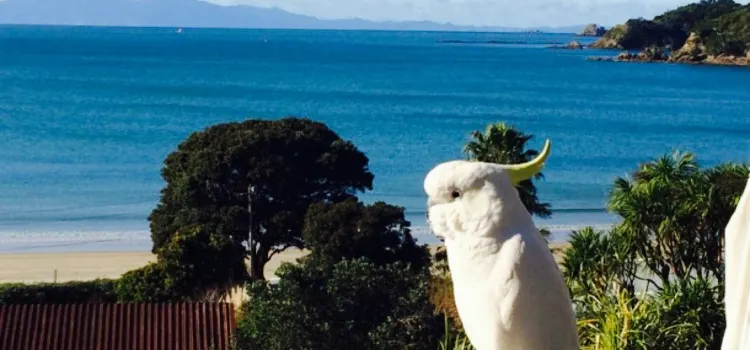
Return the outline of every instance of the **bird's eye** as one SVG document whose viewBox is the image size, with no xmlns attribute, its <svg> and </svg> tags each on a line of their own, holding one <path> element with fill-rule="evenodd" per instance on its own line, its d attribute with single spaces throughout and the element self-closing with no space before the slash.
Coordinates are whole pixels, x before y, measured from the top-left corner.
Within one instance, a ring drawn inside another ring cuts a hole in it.
<svg viewBox="0 0 750 350">
<path fill-rule="evenodd" d="M 453 192 L 452 190 L 451 197 L 454 199 L 459 198 L 461 194 L 460 193 L 459 191 L 454 190 Z"/>
</svg>

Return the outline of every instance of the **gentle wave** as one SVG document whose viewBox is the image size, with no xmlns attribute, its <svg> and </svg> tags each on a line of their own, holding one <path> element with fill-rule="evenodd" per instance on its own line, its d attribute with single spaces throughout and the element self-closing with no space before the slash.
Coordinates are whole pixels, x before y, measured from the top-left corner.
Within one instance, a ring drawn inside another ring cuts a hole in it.
<svg viewBox="0 0 750 350">
<path fill-rule="evenodd" d="M 150 233 L 146 231 L 123 231 L 119 232 L 99 231 L 81 231 L 59 232 L 14 232 L 0 232 L 0 245 L 7 244 L 30 243 L 53 243 L 74 242 L 97 241 L 141 241 L 146 240 L 151 241 Z M 554 224 L 549 226 L 542 223 L 536 225 L 540 228 L 544 228 L 553 232 L 559 233 L 582 229 L 589 226 L 599 230 L 607 229 L 613 225 L 610 224 L 574 225 Z M 425 225 L 418 225 L 410 228 L 413 235 L 418 237 L 423 236 L 432 235 L 431 229 Z"/>
</svg>

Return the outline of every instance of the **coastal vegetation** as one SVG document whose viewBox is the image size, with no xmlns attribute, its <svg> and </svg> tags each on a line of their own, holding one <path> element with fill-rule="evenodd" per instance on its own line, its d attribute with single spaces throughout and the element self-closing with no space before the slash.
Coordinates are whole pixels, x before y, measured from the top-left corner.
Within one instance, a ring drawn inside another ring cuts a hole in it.
<svg viewBox="0 0 750 350">
<path fill-rule="evenodd" d="M 719 349 L 725 325 L 723 306 L 723 265 L 724 231 L 748 179 L 748 167 L 735 164 L 723 164 L 701 169 L 693 154 L 676 152 L 641 165 L 630 178 L 619 178 L 614 181 L 609 200 L 609 209 L 623 220 L 606 233 L 587 228 L 573 233 L 561 266 L 574 298 L 580 324 L 579 331 L 583 349 Z"/>
<path fill-rule="evenodd" d="M 668 50 L 671 54 L 666 60 L 677 62 L 728 64 L 748 64 L 748 45 L 750 45 L 750 5 L 742 5 L 730 0 L 703 0 L 664 13 L 650 20 L 641 18 L 631 19 L 625 23 L 612 28 L 591 46 L 593 48 L 634 50 L 657 49 Z M 643 55 L 639 60 L 648 61 L 650 56 Z"/>
<path fill-rule="evenodd" d="M 432 252 L 413 237 L 402 207 L 380 202 L 365 204 L 355 194 L 371 189 L 374 176 L 369 170 L 367 156 L 322 123 L 300 118 L 284 118 L 276 121 L 260 120 L 220 124 L 192 134 L 167 157 L 162 174 L 166 182 L 159 204 L 150 216 L 156 261 L 116 279 L 58 284 L 0 284 L 0 304 L 183 301 L 223 300 L 229 290 L 244 286 L 248 298 L 238 310 L 237 347 L 241 349 L 470 349 L 455 307 L 445 251 Z M 621 218 L 621 222 L 605 232 L 587 228 L 573 232 L 559 264 L 576 305 L 582 349 L 719 349 L 724 328 L 723 289 L 724 229 L 736 206 L 749 175 L 747 166 L 729 163 L 702 168 L 692 153 L 677 152 L 643 163 L 628 177 L 613 179 L 607 209 Z M 498 122 L 472 134 L 464 149 L 467 159 L 503 163 L 519 163 L 535 157 L 539 153 L 528 144 L 534 137 L 511 125 Z M 277 283 L 267 282 L 258 266 L 288 246 L 306 249 L 310 254 L 277 270 Z M 535 182 L 543 179 L 541 174 L 517 187 L 528 211 L 541 218 L 554 214 L 536 191 Z"/>
</svg>

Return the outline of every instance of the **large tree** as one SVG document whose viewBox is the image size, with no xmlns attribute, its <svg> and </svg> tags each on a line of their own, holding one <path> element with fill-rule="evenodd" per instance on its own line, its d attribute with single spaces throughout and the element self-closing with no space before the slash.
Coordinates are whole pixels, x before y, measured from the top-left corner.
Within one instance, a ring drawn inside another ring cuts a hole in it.
<svg viewBox="0 0 750 350">
<path fill-rule="evenodd" d="M 273 255 L 289 247 L 303 247 L 302 228 L 305 214 L 310 203 L 337 202 L 353 197 L 355 193 L 372 188 L 373 175 L 368 168 L 368 158 L 350 142 L 343 140 L 324 124 L 306 119 L 291 117 L 275 121 L 265 120 L 251 120 L 216 125 L 192 134 L 166 158 L 162 172 L 166 185 L 161 192 L 160 201 L 149 217 L 155 253 L 183 228 L 198 226 L 214 235 L 226 237 L 251 258 L 250 278 L 264 278 L 263 268 Z"/>
<path fill-rule="evenodd" d="M 472 139 L 466 144 L 464 151 L 470 160 L 502 164 L 519 164 L 533 160 L 540 153 L 536 150 L 527 148 L 527 144 L 534 136 L 524 133 L 512 126 L 502 123 L 490 124 L 484 133 L 477 131 L 471 132 Z M 545 219 L 551 215 L 550 204 L 539 201 L 536 188 L 531 179 L 520 182 L 517 186 L 520 198 L 529 213 Z M 535 175 L 533 179 L 538 180 L 543 178 L 543 174 L 540 172 Z"/>
</svg>

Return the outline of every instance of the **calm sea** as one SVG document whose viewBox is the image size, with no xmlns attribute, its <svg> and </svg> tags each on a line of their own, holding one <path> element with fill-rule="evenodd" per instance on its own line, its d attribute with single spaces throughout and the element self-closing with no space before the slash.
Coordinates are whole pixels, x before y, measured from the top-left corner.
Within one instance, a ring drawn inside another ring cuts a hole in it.
<svg viewBox="0 0 750 350">
<path fill-rule="evenodd" d="M 741 68 L 651 64 L 628 64 L 586 61 L 585 57 L 604 53 L 593 51 L 546 50 L 548 44 L 572 41 L 573 35 L 534 34 L 246 30 L 176 29 L 0 26 L 0 251 L 150 250 L 147 216 L 159 198 L 161 161 L 190 133 L 216 123 L 256 117 L 273 118 L 296 115 L 323 121 L 368 154 L 376 188 L 362 198 L 367 201 L 381 200 L 406 207 L 420 242 L 435 242 L 424 226 L 423 176 L 435 163 L 463 156 L 461 150 L 470 133 L 492 122 L 507 121 L 536 136 L 531 146 L 540 147 L 544 137 L 553 140 L 553 148 L 540 189 L 541 198 L 553 204 L 553 219 L 538 222 L 555 230 L 556 239 L 563 239 L 570 229 L 584 225 L 607 225 L 617 220 L 603 210 L 612 179 L 626 175 L 640 163 L 677 148 L 695 152 L 703 164 L 750 160 L 750 70 Z M 470 42 L 450 45 L 443 41 Z"/>
</svg>

